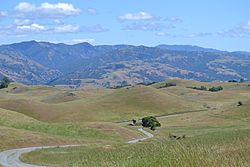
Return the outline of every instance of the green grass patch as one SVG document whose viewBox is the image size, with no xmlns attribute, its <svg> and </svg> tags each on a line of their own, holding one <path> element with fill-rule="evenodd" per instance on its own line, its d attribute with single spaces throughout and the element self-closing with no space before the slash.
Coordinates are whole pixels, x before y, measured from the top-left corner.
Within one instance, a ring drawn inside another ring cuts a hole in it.
<svg viewBox="0 0 250 167">
<path fill-rule="evenodd" d="M 91 139 L 108 140 L 112 139 L 113 141 L 118 140 L 122 140 L 121 136 L 119 136 L 119 134 L 114 133 L 110 133 L 92 128 L 88 128 L 86 124 L 78 123 L 48 123 L 39 121 L 27 116 L 26 115 L 7 110 L 1 109 L 0 110 L 0 126 L 9 127 L 17 129 L 27 130 L 29 131 L 43 133 L 53 135 L 57 135 L 65 137 L 70 137 L 82 139 Z"/>
<path fill-rule="evenodd" d="M 47 149 L 29 153 L 24 155 L 22 159 L 27 162 L 49 165 L 68 166 L 81 166 L 85 167 L 90 166 L 94 167 L 97 166 L 108 166 L 113 167 L 117 166 L 126 167 L 142 167 L 146 166 L 161 167 L 171 167 L 176 166 L 190 167 L 188 166 L 197 167 L 205 167 L 216 166 L 220 167 L 250 166 L 250 129 L 244 129 L 246 130 L 213 132 L 181 140 L 181 141 L 164 139 L 158 141 L 135 144 L 136 145 L 118 145 L 111 147 L 89 146 L 73 148 L 69 148 Z"/>
</svg>

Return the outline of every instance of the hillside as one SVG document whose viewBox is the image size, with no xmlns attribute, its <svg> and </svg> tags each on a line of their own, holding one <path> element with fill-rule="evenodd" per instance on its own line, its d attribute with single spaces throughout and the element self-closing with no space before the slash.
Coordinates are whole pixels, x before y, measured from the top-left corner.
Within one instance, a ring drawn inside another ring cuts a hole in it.
<svg viewBox="0 0 250 167">
<path fill-rule="evenodd" d="M 175 164 L 193 164 L 193 166 L 213 166 L 213 162 L 224 167 L 229 164 L 247 166 L 249 162 L 249 128 L 250 83 L 208 82 L 175 79 L 148 85 L 129 86 L 117 89 L 65 89 L 46 86 L 29 86 L 22 84 L 12 83 L 8 88 L 0 90 L 0 127 L 1 137 L 0 150 L 24 147 L 52 145 L 75 144 L 85 144 L 76 148 L 62 148 L 46 149 L 22 155 L 23 160 L 30 163 L 52 166 L 88 166 L 101 166 L 104 162 L 109 166 L 121 166 L 124 162 L 125 166 L 142 164 L 146 162 L 155 164 L 159 162 L 161 167 L 169 161 L 169 166 L 179 166 Z M 138 119 L 150 115 L 157 115 L 162 126 L 151 132 L 156 137 L 132 145 L 126 144 L 128 140 L 136 139 L 144 136 L 137 131 L 138 127 L 128 126 L 127 120 Z M 189 87 L 208 87 L 217 86 L 222 86 L 223 90 L 216 92 L 197 90 Z M 178 141 L 169 139 L 170 133 L 179 136 L 186 135 L 186 138 Z M 173 83 L 177 86 L 164 87 L 167 83 Z M 125 158 L 131 156 L 132 149 L 134 158 Z M 243 106 L 237 106 L 240 100 Z M 179 157 L 178 163 L 173 157 Z"/>
<path fill-rule="evenodd" d="M 2 92 L 5 90 L 1 90 L 0 108 L 13 111 L 24 114 L 39 120 L 49 122 L 63 122 L 65 121 L 70 122 L 79 121 L 77 122 L 94 121 L 104 122 L 107 121 L 120 121 L 133 118 L 134 117 L 139 118 L 144 115 L 157 115 L 169 113 L 180 112 L 187 110 L 202 109 L 204 108 L 202 103 L 197 102 L 193 100 L 189 100 L 150 86 L 141 86 L 129 87 L 118 89 L 105 89 L 97 90 L 99 89 L 81 90 L 63 90 L 51 87 L 24 86 L 26 85 L 15 86 L 13 85 L 8 88 L 8 92 Z"/>
<path fill-rule="evenodd" d="M 27 84 L 44 84 L 51 80 L 60 76 L 61 74 L 58 70 L 54 70 L 40 64 L 34 61 L 29 59 L 23 55 L 19 52 L 9 47 L 1 46 L 0 49 L 0 77 L 5 76 L 6 76 L 12 79 L 12 80 Z"/>
<path fill-rule="evenodd" d="M 87 43 L 83 43 L 72 45 L 67 45 L 62 43 L 56 44 L 45 42 L 28 41 L 9 45 L 4 45 L 0 47 L 0 73 L 9 77 L 15 81 L 30 84 L 42 84 L 46 83 L 50 85 L 73 85 L 92 88 L 95 87 L 112 87 L 131 84 L 157 82 L 172 78 L 178 78 L 191 79 L 203 81 L 225 81 L 234 79 L 238 79 L 250 80 L 250 53 L 246 52 L 229 52 L 212 49 L 208 49 L 196 46 L 182 45 L 161 45 L 154 47 L 123 45 L 100 45 L 94 46 Z"/>
</svg>

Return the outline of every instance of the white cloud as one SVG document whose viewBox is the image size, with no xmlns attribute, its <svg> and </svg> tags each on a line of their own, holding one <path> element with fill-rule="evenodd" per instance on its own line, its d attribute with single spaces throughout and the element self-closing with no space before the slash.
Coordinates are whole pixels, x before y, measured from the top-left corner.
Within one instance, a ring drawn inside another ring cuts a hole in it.
<svg viewBox="0 0 250 167">
<path fill-rule="evenodd" d="M 136 22 L 125 26 L 123 29 L 128 30 L 135 30 L 150 31 L 160 31 L 164 29 L 171 28 L 161 23 L 157 22 Z"/>
<path fill-rule="evenodd" d="M 15 19 L 14 22 L 15 25 L 20 25 L 18 26 L 23 25 L 27 25 L 31 24 L 32 21 L 28 19 Z"/>
<path fill-rule="evenodd" d="M 22 12 L 31 12 L 36 10 L 38 8 L 36 6 L 26 2 L 22 2 L 18 4 L 15 8 L 15 10 Z"/>
<path fill-rule="evenodd" d="M 97 11 L 96 10 L 92 8 L 88 8 L 87 11 L 88 13 L 92 15 L 96 15 L 97 13 Z"/>
<path fill-rule="evenodd" d="M 18 31 L 19 30 L 23 30 L 28 31 L 30 30 L 35 31 L 44 31 L 45 29 L 46 28 L 42 25 L 36 24 L 34 23 L 30 25 L 25 25 L 17 26 Z"/>
<path fill-rule="evenodd" d="M 250 30 L 250 20 L 246 22 L 242 27 L 242 28 L 246 30 Z"/>
<path fill-rule="evenodd" d="M 72 39 L 71 42 L 73 44 L 81 43 L 86 42 L 92 44 L 96 43 L 95 42 L 95 39 Z"/>
<path fill-rule="evenodd" d="M 183 22 L 183 20 L 181 18 L 177 17 L 168 17 L 164 20 L 167 21 L 175 23 L 179 22 Z"/>
<path fill-rule="evenodd" d="M 184 37 L 188 38 L 201 37 L 205 37 L 213 35 L 212 33 L 195 33 L 187 35 Z"/>
<path fill-rule="evenodd" d="M 94 25 L 88 26 L 83 27 L 84 31 L 92 33 L 97 33 L 104 32 L 108 31 L 108 29 L 103 27 L 102 25 L 98 24 Z"/>
<path fill-rule="evenodd" d="M 159 31 L 155 33 L 155 35 L 160 36 L 165 36 L 168 34 L 163 33 L 165 30 L 175 28 L 177 27 L 175 26 L 178 22 L 182 22 L 182 19 L 177 17 L 168 17 L 164 19 L 164 18 L 154 16 L 146 12 L 140 12 L 136 13 L 127 13 L 123 15 L 118 17 L 121 21 L 131 21 L 129 22 L 123 22 L 122 29 L 125 30 L 132 30 L 151 31 Z"/>
<path fill-rule="evenodd" d="M 140 12 L 136 13 L 127 13 L 118 17 L 119 19 L 124 21 L 135 20 L 152 20 L 154 17 L 150 14 L 146 12 Z"/>
<path fill-rule="evenodd" d="M 66 3 L 60 3 L 54 4 L 46 3 L 42 3 L 40 7 L 37 8 L 40 9 L 42 11 L 48 12 L 48 13 L 52 12 L 52 13 L 54 12 L 60 14 L 70 15 L 74 15 L 80 12 L 80 10 L 75 8 L 72 4 Z"/>
<path fill-rule="evenodd" d="M 245 23 L 238 26 L 234 28 L 227 30 L 219 32 L 217 34 L 224 37 L 230 37 L 237 38 L 250 37 L 250 20 L 246 21 Z"/>
<path fill-rule="evenodd" d="M 70 24 L 66 25 L 58 26 L 54 28 L 54 32 L 61 33 L 65 33 L 76 32 L 80 30 L 80 26 L 78 25 L 71 25 Z"/>
<path fill-rule="evenodd" d="M 97 41 L 95 39 L 91 38 L 80 38 L 78 39 L 61 40 L 55 40 L 57 39 L 53 40 L 48 40 L 50 41 L 46 40 L 38 40 L 41 41 L 47 41 L 51 43 L 62 43 L 72 45 L 81 43 L 86 42 L 92 44 L 93 44 Z"/>
<path fill-rule="evenodd" d="M 4 17 L 8 15 L 8 12 L 4 11 L 0 11 L 0 17 Z"/>
<path fill-rule="evenodd" d="M 207 33 L 203 32 L 201 33 L 197 33 L 185 34 L 171 35 L 171 37 L 176 38 L 197 38 L 206 37 L 214 35 L 213 33 Z"/>
<path fill-rule="evenodd" d="M 67 16 L 72 16 L 78 14 L 80 11 L 80 9 L 75 8 L 72 4 L 68 3 L 58 3 L 54 4 L 48 3 L 47 2 L 43 3 L 38 6 L 34 5 L 36 4 L 32 4 L 25 2 L 21 2 L 15 7 L 15 11 L 22 15 L 18 15 L 20 16 L 33 17 L 42 17 L 55 18 Z"/>
<path fill-rule="evenodd" d="M 0 26 L 0 35 L 5 36 L 19 36 L 23 35 L 24 36 L 34 34 L 43 34 L 62 33 L 74 33 L 80 31 L 80 26 L 78 25 L 63 25 L 59 26 L 49 25 L 43 25 L 36 23 L 24 24 L 25 22 L 27 23 L 30 21 L 26 20 L 16 20 L 16 25 L 15 23 L 11 25 L 5 26 Z"/>
<path fill-rule="evenodd" d="M 56 20 L 53 20 L 55 24 L 62 24 L 64 23 L 60 20 L 58 19 L 54 19 Z"/>
<path fill-rule="evenodd" d="M 164 32 L 157 32 L 156 35 L 159 36 L 167 36 L 168 34 Z"/>
</svg>

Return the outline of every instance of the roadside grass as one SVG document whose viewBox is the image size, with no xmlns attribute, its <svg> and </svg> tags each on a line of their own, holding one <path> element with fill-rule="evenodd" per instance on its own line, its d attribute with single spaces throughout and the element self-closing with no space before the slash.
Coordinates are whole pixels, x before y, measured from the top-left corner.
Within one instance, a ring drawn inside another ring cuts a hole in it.
<svg viewBox="0 0 250 167">
<path fill-rule="evenodd" d="M 60 136 L 54 135 L 50 135 L 43 133 L 34 132 L 26 130 L 0 126 L 0 151 L 6 150 L 9 149 L 26 147 L 39 146 L 57 145 L 74 144 L 82 144 L 89 143 L 89 141 L 82 139 L 65 138 Z"/>
<path fill-rule="evenodd" d="M 214 166 L 222 167 L 249 166 L 250 162 L 250 129 L 243 130 L 233 130 L 229 131 L 213 132 L 188 138 L 184 140 L 175 140 L 163 139 L 152 142 L 148 141 L 133 145 L 117 145 L 108 147 L 98 146 L 87 146 L 72 148 L 67 148 L 47 149 L 24 154 L 21 159 L 28 162 L 52 166 L 73 166 L 78 167 L 83 166 L 93 166 L 91 167 L 99 166 L 140 167 L 144 166 L 167 167 L 177 166 L 190 167 L 188 166 L 197 167 L 207 167 Z"/>
</svg>

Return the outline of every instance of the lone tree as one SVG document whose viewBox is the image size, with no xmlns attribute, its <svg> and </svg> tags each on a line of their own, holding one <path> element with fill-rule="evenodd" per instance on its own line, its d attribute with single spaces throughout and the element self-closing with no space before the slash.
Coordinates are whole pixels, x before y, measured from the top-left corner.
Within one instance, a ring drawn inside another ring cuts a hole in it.
<svg viewBox="0 0 250 167">
<path fill-rule="evenodd" d="M 157 128 L 155 127 L 160 127 L 161 126 L 160 122 L 156 119 L 157 118 L 153 116 L 150 116 L 142 118 L 142 126 L 145 127 L 150 127 L 151 130 L 155 130 Z"/>
<path fill-rule="evenodd" d="M 7 88 L 9 86 L 10 82 L 11 82 L 9 78 L 5 77 L 4 77 L 1 82 L 0 87 L 0 89 Z"/>
</svg>

